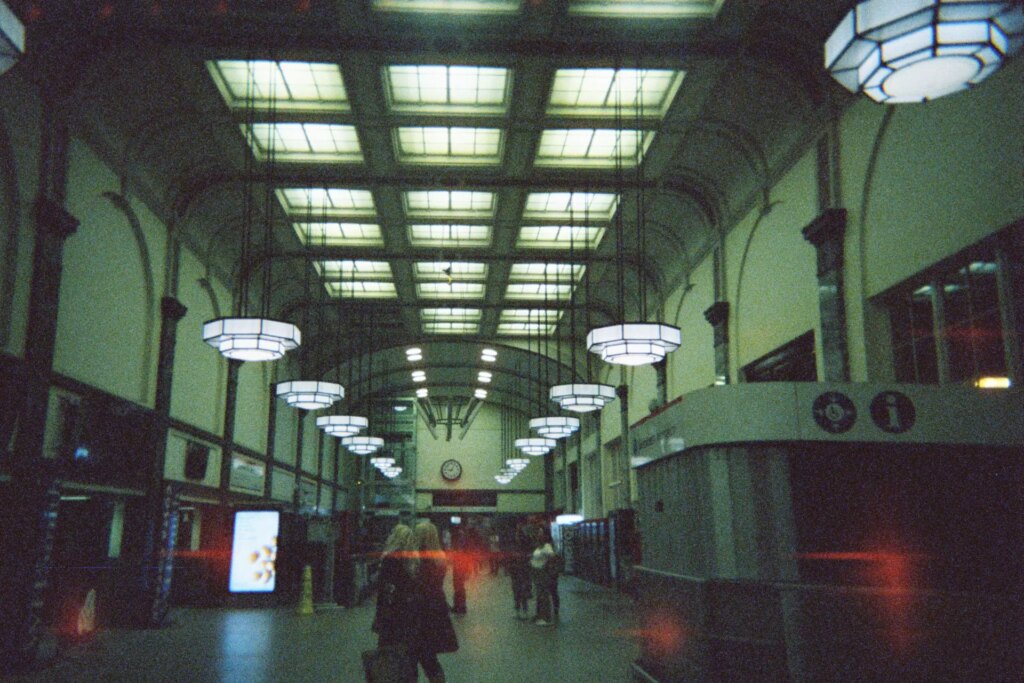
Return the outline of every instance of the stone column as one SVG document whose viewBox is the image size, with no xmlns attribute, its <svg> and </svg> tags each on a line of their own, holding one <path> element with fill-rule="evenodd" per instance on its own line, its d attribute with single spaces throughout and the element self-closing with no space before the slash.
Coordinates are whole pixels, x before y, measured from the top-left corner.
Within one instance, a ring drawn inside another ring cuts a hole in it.
<svg viewBox="0 0 1024 683">
<path fill-rule="evenodd" d="M 239 373 L 243 361 L 228 359 L 227 383 L 225 396 L 224 439 L 224 446 L 222 454 L 220 478 L 220 489 L 225 494 L 229 491 L 234 441 Z"/>
<path fill-rule="evenodd" d="M 48 585 L 50 559 L 59 503 L 58 463 L 44 458 L 43 450 L 50 384 L 57 332 L 58 312 L 64 243 L 77 229 L 78 221 L 56 202 L 47 197 L 40 197 L 34 206 L 35 235 L 25 349 L 26 386 L 24 404 L 13 449 L 10 489 L 12 494 L 6 514 L 11 523 L 5 524 L 2 536 L 3 551 L 0 574 L 0 665 L 6 670 L 29 665 L 49 654 L 42 652 L 45 630 L 41 621 L 44 596 Z"/>
<path fill-rule="evenodd" d="M 729 303 L 725 301 L 717 301 L 704 312 L 704 316 L 713 329 L 713 337 L 715 372 L 715 385 L 725 385 L 730 383 L 730 372 L 728 348 L 729 344 L 728 324 L 729 314 Z"/>
<path fill-rule="evenodd" d="M 161 326 L 154 406 L 159 425 L 154 442 L 146 493 L 147 497 L 146 543 L 142 565 L 142 598 L 137 618 L 141 626 L 158 627 L 163 625 L 166 617 L 171 586 L 176 535 L 178 504 L 177 492 L 173 486 L 164 486 L 163 473 L 170 418 L 177 325 L 187 312 L 187 308 L 172 296 L 161 299 Z"/>
<path fill-rule="evenodd" d="M 630 471 L 631 445 L 629 433 L 629 426 L 628 400 L 629 386 L 624 382 L 615 389 L 620 402 L 620 461 L 617 474 L 622 479 L 618 490 L 624 492 L 620 498 L 620 508 L 630 508 L 632 504 L 632 491 Z M 623 369 L 623 381 L 625 378 L 625 374 Z"/>
<path fill-rule="evenodd" d="M 824 375 L 823 380 L 830 382 L 848 382 L 850 378 L 848 357 L 847 330 L 844 297 L 844 240 L 847 218 L 846 209 L 828 209 L 802 230 L 803 236 L 814 245 L 817 251 L 817 269 Z"/>
</svg>

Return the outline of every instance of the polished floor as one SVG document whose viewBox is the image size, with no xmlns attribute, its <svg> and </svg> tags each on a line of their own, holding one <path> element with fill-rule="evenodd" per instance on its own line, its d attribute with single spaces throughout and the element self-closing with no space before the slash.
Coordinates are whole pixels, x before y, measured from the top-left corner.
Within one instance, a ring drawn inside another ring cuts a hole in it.
<svg viewBox="0 0 1024 683">
<path fill-rule="evenodd" d="M 376 644 L 370 629 L 373 613 L 372 599 L 357 608 L 321 609 L 313 616 L 301 616 L 290 610 L 187 609 L 173 612 L 173 626 L 158 630 L 112 630 L 99 633 L 91 642 L 64 650 L 54 665 L 35 673 L 2 678 L 19 682 L 186 682 L 289 683 L 318 682 L 358 683 L 363 680 L 360 653 Z M 610 683 L 630 681 L 629 666 L 639 652 L 634 638 L 636 612 L 631 601 L 618 593 L 568 576 L 559 581 L 562 606 L 558 625 L 543 628 L 514 618 L 509 578 L 481 575 L 468 586 L 468 614 L 453 616 L 460 644 L 458 653 L 439 655 L 449 683 Z"/>
</svg>

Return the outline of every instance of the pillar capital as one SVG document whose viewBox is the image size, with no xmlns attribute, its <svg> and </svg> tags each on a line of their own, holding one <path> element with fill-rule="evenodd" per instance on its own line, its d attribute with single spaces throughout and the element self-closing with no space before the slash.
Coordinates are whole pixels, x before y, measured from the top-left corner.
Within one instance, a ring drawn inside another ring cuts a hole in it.
<svg viewBox="0 0 1024 683">
<path fill-rule="evenodd" d="M 729 302 L 725 301 L 717 301 L 704 311 L 704 315 L 708 323 L 713 326 L 717 326 L 723 323 L 727 322 L 730 308 Z"/>
<path fill-rule="evenodd" d="M 187 312 L 187 308 L 180 301 L 173 297 L 163 297 L 161 300 L 161 313 L 163 318 L 177 322 L 181 320 Z"/>
<path fill-rule="evenodd" d="M 842 241 L 847 223 L 847 210 L 840 208 L 826 210 L 815 219 L 802 230 L 804 238 L 818 248 L 830 241 Z"/>
<path fill-rule="evenodd" d="M 42 196 L 36 200 L 34 207 L 34 213 L 37 229 L 64 239 L 75 233 L 80 223 L 73 215 L 48 197 Z"/>
</svg>

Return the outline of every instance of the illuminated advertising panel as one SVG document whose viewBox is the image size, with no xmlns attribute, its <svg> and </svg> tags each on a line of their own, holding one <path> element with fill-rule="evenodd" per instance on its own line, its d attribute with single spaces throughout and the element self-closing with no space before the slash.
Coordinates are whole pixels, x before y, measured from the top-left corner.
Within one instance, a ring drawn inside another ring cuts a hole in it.
<svg viewBox="0 0 1024 683">
<path fill-rule="evenodd" d="M 278 540 L 280 513 L 276 511 L 264 510 L 260 511 L 236 511 L 232 548 L 229 583 L 229 592 L 273 592 L 275 588 L 276 570 L 276 559 Z"/>
</svg>

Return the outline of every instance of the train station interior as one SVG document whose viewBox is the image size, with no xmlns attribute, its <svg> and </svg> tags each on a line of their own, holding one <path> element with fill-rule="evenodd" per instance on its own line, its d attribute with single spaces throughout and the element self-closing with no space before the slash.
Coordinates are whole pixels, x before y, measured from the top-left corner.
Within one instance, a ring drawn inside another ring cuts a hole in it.
<svg viewBox="0 0 1024 683">
<path fill-rule="evenodd" d="M 395 524 L 434 523 L 453 568 L 471 558 L 466 610 L 451 614 L 460 649 L 439 656 L 448 683 L 859 681 L 1020 681 L 1024 674 L 1024 124 L 1024 6 L 1003 0 L 0 0 L 0 679 L 14 681 L 364 681 L 384 545 Z M 508 568 L 522 527 L 547 532 L 563 563 L 555 623 L 517 618 Z"/>
</svg>

